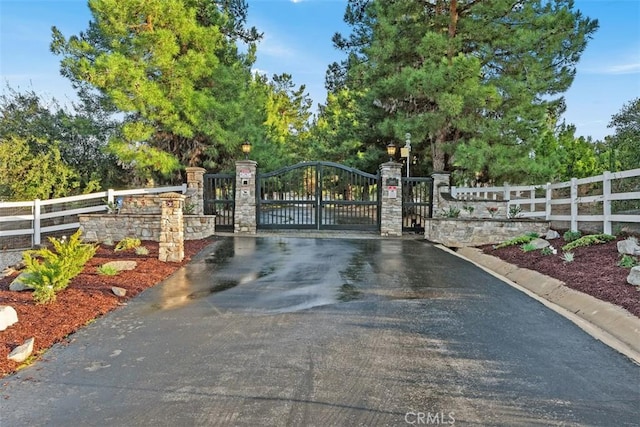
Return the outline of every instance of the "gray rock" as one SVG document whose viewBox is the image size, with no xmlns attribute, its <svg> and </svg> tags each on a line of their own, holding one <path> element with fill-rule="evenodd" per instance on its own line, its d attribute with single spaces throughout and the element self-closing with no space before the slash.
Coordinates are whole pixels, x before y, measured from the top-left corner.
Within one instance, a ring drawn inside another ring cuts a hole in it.
<svg viewBox="0 0 640 427">
<path fill-rule="evenodd" d="M 103 264 L 104 267 L 112 267 L 119 271 L 132 270 L 134 270 L 137 266 L 137 262 L 135 261 L 131 261 L 128 260 L 124 261 L 113 261 Z"/>
<path fill-rule="evenodd" d="M 28 273 L 24 272 L 23 271 L 20 275 L 13 280 L 9 287 L 9 290 L 14 291 L 29 291 L 33 290 L 33 287 L 24 283 L 22 281 Z"/>
<path fill-rule="evenodd" d="M 8 355 L 8 359 L 12 360 L 19 363 L 27 359 L 32 353 L 35 339 L 34 338 L 30 338 L 21 345 L 17 347 Z"/>
<path fill-rule="evenodd" d="M 16 310 L 10 306 L 0 306 L 0 331 L 4 331 L 8 327 L 18 322 L 18 318 Z"/>
<path fill-rule="evenodd" d="M 537 250 L 542 249 L 546 247 L 550 246 L 550 244 L 547 240 L 539 238 L 536 238 L 530 242 Z"/>
<path fill-rule="evenodd" d="M 126 294 L 126 289 L 121 288 L 119 287 L 115 287 L 115 286 L 111 288 L 111 289 L 114 294 L 119 297 L 124 297 Z"/>
<path fill-rule="evenodd" d="M 640 266 L 636 266 L 631 269 L 630 273 L 627 278 L 627 282 L 632 285 L 636 286 L 640 286 Z"/>
<path fill-rule="evenodd" d="M 557 231 L 550 229 L 547 233 L 545 237 L 546 240 L 550 240 L 560 238 L 560 234 Z"/>
<path fill-rule="evenodd" d="M 621 254 L 636 255 L 640 255 L 640 247 L 636 238 L 635 237 L 631 237 L 624 240 L 617 242 L 617 248 L 619 253 Z"/>
</svg>

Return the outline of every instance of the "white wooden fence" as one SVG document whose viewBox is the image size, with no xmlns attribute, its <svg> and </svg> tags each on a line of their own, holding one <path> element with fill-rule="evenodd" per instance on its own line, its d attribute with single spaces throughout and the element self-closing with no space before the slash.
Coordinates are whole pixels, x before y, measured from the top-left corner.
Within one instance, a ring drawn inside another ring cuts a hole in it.
<svg viewBox="0 0 640 427">
<path fill-rule="evenodd" d="M 38 200 L 19 202 L 0 202 L 0 238 L 15 236 L 31 236 L 31 245 L 37 245 L 41 244 L 43 234 L 76 229 L 80 226 L 76 216 L 80 214 L 106 212 L 109 204 L 114 204 L 118 196 L 153 194 L 169 192 L 178 192 L 185 193 L 187 189 L 187 184 L 179 186 L 118 190 L 110 189 L 106 191 L 82 195 L 46 200 Z"/>
<path fill-rule="evenodd" d="M 640 168 L 616 173 L 605 172 L 601 175 L 579 179 L 574 178 L 569 181 L 560 183 L 548 183 L 540 185 L 510 186 L 506 184 L 501 187 L 451 187 L 451 195 L 460 200 L 486 199 L 508 201 L 509 210 L 519 211 L 518 216 L 525 218 L 544 218 L 549 221 L 558 221 L 569 222 L 571 230 L 578 230 L 580 222 L 601 222 L 603 233 L 612 234 L 612 223 L 640 223 Z M 629 212 L 620 212 L 612 213 L 612 203 L 618 201 L 637 201 L 636 209 L 628 209 Z"/>
</svg>

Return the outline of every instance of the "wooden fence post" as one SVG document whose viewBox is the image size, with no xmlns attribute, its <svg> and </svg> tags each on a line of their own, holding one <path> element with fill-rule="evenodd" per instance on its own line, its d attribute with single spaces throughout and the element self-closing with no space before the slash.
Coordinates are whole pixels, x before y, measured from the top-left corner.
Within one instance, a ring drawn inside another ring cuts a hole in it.
<svg viewBox="0 0 640 427">
<path fill-rule="evenodd" d="M 571 231 L 578 231 L 578 218 L 577 220 L 578 214 L 578 192 L 577 179 L 572 177 L 571 182 L 570 192 L 571 208 Z"/>
<path fill-rule="evenodd" d="M 603 173 L 603 232 L 607 234 L 612 234 L 611 207 L 611 174 L 608 170 Z"/>
<path fill-rule="evenodd" d="M 550 221 L 551 214 L 552 210 L 552 203 L 551 205 L 552 197 L 552 192 L 551 183 L 548 182 L 546 185 L 546 207 L 545 219 L 546 221 Z"/>
<path fill-rule="evenodd" d="M 33 214 L 34 218 L 33 221 L 33 246 L 41 245 L 41 203 L 40 199 L 34 199 Z"/>
</svg>

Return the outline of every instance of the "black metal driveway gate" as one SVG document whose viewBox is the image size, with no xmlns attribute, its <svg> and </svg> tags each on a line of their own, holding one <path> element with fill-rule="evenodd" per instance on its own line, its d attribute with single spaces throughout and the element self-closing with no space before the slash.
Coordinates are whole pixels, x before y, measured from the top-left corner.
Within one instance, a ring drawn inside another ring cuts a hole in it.
<svg viewBox="0 0 640 427">
<path fill-rule="evenodd" d="M 257 229 L 369 230 L 374 231 L 380 230 L 380 196 L 379 175 L 374 175 L 331 162 L 305 162 L 273 172 L 258 174 L 256 195 L 257 201 Z"/>
<path fill-rule="evenodd" d="M 234 231 L 235 195 L 235 181 L 236 179 L 234 174 L 204 174 L 204 215 L 216 215 L 216 230 L 223 231 Z"/>
<path fill-rule="evenodd" d="M 403 221 L 402 231 L 409 232 L 424 233 L 425 219 L 432 218 L 433 214 L 433 179 L 425 177 L 404 177 L 402 180 L 403 198 L 402 203 Z"/>
</svg>

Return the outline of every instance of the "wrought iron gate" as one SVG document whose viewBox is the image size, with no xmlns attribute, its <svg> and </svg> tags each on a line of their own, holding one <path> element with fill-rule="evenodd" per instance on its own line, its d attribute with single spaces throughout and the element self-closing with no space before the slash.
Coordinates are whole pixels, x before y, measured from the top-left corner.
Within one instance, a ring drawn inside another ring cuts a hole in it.
<svg viewBox="0 0 640 427">
<path fill-rule="evenodd" d="M 223 231 L 233 231 L 234 227 L 235 197 L 235 175 L 231 174 L 204 174 L 204 215 L 216 215 L 216 230 Z"/>
<path fill-rule="evenodd" d="M 402 177 L 403 201 L 402 205 L 403 219 L 402 231 L 420 233 L 424 232 L 425 222 L 424 220 L 432 217 L 433 213 L 433 179 L 424 177 Z"/>
<path fill-rule="evenodd" d="M 380 229 L 380 196 L 379 175 L 374 175 L 331 162 L 305 162 L 269 173 L 258 174 L 257 185 L 257 228 L 265 229 L 368 230 L 375 231 Z"/>
</svg>

